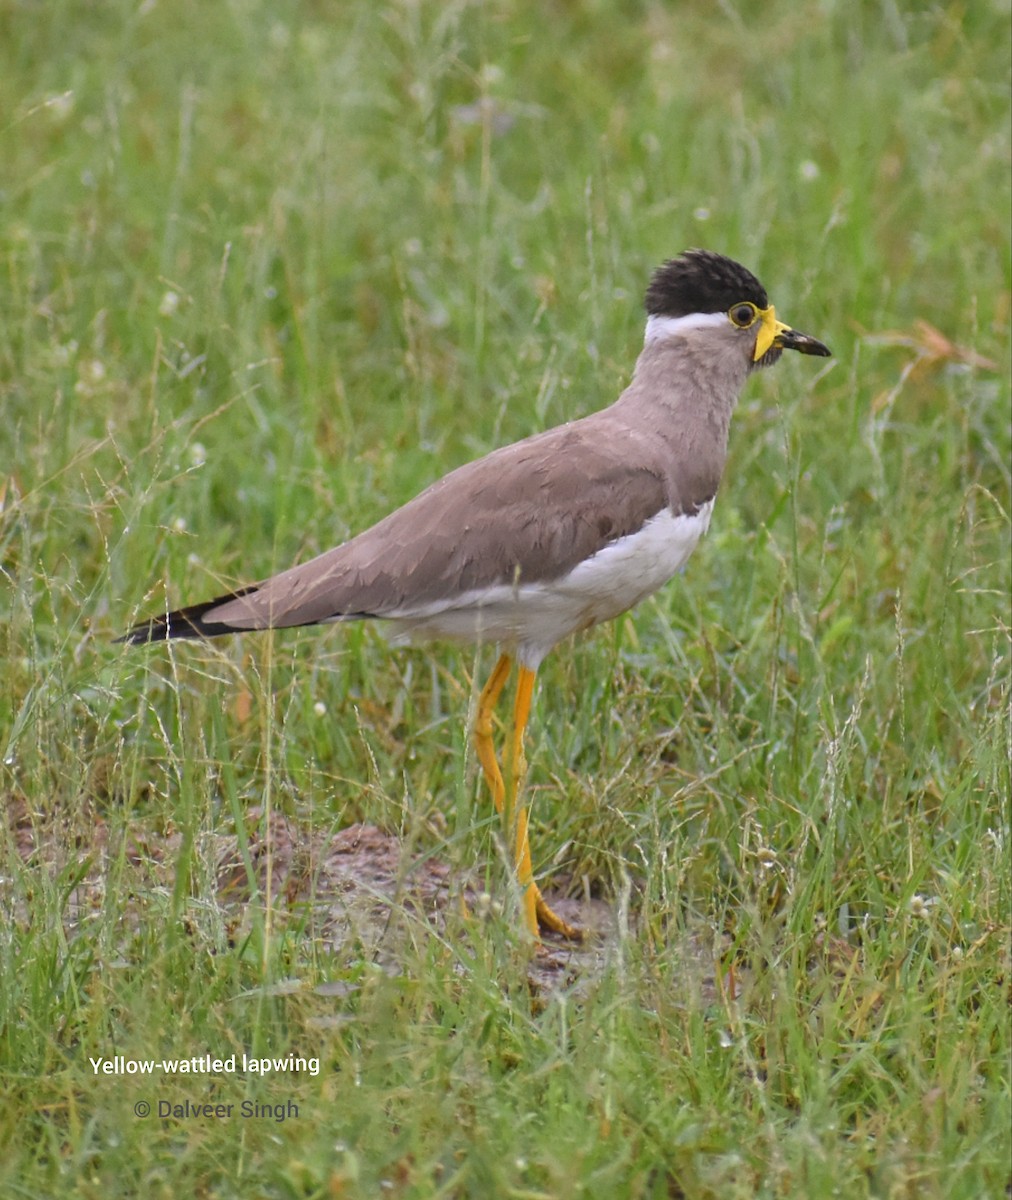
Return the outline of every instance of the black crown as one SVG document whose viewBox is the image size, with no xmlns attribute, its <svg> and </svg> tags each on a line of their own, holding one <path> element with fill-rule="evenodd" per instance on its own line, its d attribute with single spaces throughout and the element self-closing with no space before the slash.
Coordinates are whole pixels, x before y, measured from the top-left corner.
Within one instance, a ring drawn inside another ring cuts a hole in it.
<svg viewBox="0 0 1012 1200">
<path fill-rule="evenodd" d="M 645 304 L 648 315 L 677 317 L 698 313 L 725 313 L 737 303 L 750 302 L 760 309 L 768 308 L 767 293 L 756 277 L 742 265 L 722 254 L 694 248 L 663 264 L 655 270 L 646 293 Z"/>
</svg>

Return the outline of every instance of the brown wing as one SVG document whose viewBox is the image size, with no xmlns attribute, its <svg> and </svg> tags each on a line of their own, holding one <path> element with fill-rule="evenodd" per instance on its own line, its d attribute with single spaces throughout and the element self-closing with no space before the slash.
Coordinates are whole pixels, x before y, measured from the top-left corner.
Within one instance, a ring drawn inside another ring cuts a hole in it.
<svg viewBox="0 0 1012 1200">
<path fill-rule="evenodd" d="M 311 624 L 343 618 L 391 616 L 494 584 L 546 581 L 562 575 L 612 541 L 634 531 L 672 501 L 657 441 L 608 419 L 608 411 L 537 435 L 458 468 L 372 527 L 342 545 L 256 585 L 140 623 L 123 639 L 135 643 L 174 637 L 214 636 L 232 631 Z"/>
</svg>

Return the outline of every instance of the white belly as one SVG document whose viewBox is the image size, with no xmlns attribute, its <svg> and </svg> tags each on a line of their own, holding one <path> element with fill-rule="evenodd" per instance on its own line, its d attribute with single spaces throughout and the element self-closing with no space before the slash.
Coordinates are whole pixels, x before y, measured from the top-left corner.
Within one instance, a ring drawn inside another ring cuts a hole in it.
<svg viewBox="0 0 1012 1200">
<path fill-rule="evenodd" d="M 505 585 L 463 593 L 418 608 L 389 615 L 394 642 L 435 639 L 495 643 L 512 648 L 522 663 L 534 670 L 553 646 L 570 634 L 618 616 L 664 585 L 683 567 L 708 526 L 713 506 L 711 499 L 696 514 L 675 516 L 666 511 L 653 516 L 638 532 L 620 538 L 574 568 L 567 577 L 544 583 Z"/>
</svg>

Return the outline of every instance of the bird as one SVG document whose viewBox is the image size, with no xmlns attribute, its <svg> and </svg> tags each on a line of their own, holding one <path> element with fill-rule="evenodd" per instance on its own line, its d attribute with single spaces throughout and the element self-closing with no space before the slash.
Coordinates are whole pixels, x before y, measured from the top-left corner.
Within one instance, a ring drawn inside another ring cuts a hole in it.
<svg viewBox="0 0 1012 1200">
<path fill-rule="evenodd" d="M 361 620 L 382 620 L 393 643 L 436 641 L 496 645 L 499 656 L 478 697 L 472 732 L 474 750 L 511 847 L 523 930 L 536 944 L 546 931 L 576 941 L 585 935 L 548 905 L 534 877 L 524 792 L 526 769 L 525 740 L 538 670 L 548 652 L 570 635 L 616 618 L 665 585 L 683 567 L 709 525 L 726 459 L 732 411 L 750 375 L 775 363 L 786 349 L 821 358 L 832 355 L 826 344 L 779 321 L 764 287 L 747 267 L 712 250 L 690 249 L 656 267 L 645 292 L 646 331 L 630 382 L 610 406 L 499 448 L 453 470 L 384 518 L 333 549 L 251 585 L 141 621 L 117 641 L 135 644 Z M 494 712 L 515 665 L 518 677 L 501 759 L 495 752 Z"/>
</svg>

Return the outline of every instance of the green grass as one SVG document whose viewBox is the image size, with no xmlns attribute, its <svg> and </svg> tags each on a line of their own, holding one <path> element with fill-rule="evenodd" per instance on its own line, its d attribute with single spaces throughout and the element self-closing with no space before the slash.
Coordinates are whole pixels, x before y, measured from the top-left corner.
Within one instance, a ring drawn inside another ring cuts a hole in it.
<svg viewBox="0 0 1012 1200">
<path fill-rule="evenodd" d="M 769 0 L 769 4 L 285 3 L 31 5 L 0 10 L 0 494 L 0 786 L 9 816 L 0 853 L 0 1191 L 4 1196 L 541 1197 L 1000 1197 L 1010 1185 L 1009 124 L 1008 4 Z M 835 359 L 790 361 L 752 381 L 733 423 L 731 457 L 712 527 L 687 572 L 631 617 L 558 650 L 543 667 L 529 745 L 535 868 L 628 914 L 600 957 L 532 994 L 510 919 L 512 896 L 466 736 L 467 708 L 490 653 L 390 650 L 370 628 L 292 633 L 140 652 L 111 644 L 135 617 L 265 574 L 340 541 L 470 456 L 611 402 L 629 375 L 641 334 L 640 296 L 652 265 L 692 244 L 727 251 L 760 273 L 783 318 L 830 343 Z M 450 910 L 441 932 L 400 903 L 377 943 L 365 927 L 334 938 L 323 853 L 333 832 L 359 820 L 399 836 L 415 861 L 444 861 L 506 905 L 482 924 Z M 192 1055 L 318 1056 L 320 1074 L 122 1078 L 94 1073 L 89 1058 Z M 284 879 L 279 843 L 263 846 L 268 811 L 297 824 L 314 906 L 266 898 L 265 862 Z M 299 1104 L 297 1120 L 135 1117 L 135 1102 Z M 737 996 L 699 986 L 700 955 L 738 980 Z M 219 889 L 222 847 L 237 856 L 231 892 Z"/>
</svg>

